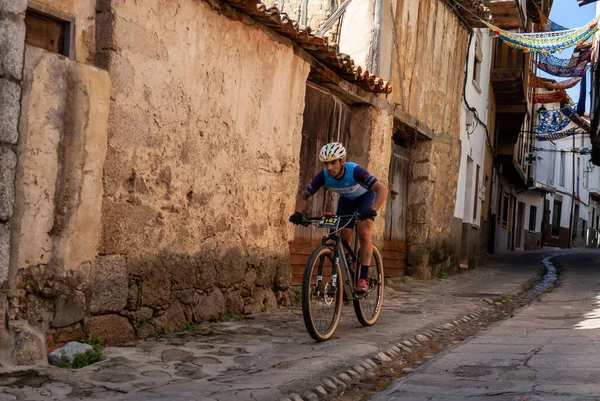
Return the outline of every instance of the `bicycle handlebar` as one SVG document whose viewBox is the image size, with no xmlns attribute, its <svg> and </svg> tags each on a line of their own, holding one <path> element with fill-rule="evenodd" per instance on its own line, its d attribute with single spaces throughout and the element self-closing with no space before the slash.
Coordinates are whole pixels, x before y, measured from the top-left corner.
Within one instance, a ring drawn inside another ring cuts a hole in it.
<svg viewBox="0 0 600 401">
<path fill-rule="evenodd" d="M 337 215 L 323 216 L 307 217 L 303 217 L 303 221 L 302 221 L 301 225 L 306 227 L 310 225 L 312 221 L 319 221 L 324 217 L 337 217 L 341 219 L 352 219 L 360 221 L 361 220 L 365 220 L 365 219 L 361 217 L 360 213 L 357 212 L 351 215 Z"/>
</svg>

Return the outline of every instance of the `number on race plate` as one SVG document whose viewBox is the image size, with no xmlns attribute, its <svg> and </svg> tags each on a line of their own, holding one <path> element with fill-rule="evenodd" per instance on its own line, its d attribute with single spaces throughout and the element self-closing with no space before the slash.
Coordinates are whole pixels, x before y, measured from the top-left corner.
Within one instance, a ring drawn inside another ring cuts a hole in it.
<svg viewBox="0 0 600 401">
<path fill-rule="evenodd" d="M 339 217 L 335 216 L 331 217 L 323 217 L 320 222 L 319 221 L 318 227 L 325 228 L 334 229 L 334 230 L 338 228 L 339 222 Z"/>
</svg>

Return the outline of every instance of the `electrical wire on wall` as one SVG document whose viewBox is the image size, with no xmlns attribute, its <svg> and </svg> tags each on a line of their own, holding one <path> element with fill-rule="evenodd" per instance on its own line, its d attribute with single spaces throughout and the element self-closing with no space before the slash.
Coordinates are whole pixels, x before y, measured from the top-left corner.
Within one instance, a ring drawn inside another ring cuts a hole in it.
<svg viewBox="0 0 600 401">
<path fill-rule="evenodd" d="M 480 124 L 484 128 L 486 136 L 486 144 L 491 154 L 496 158 L 496 153 L 493 145 L 492 144 L 487 125 L 480 119 L 478 112 L 476 108 L 471 106 L 468 101 L 466 95 L 466 87 L 468 75 L 469 67 L 469 63 L 470 49 L 474 32 L 472 28 L 469 33 L 469 41 L 467 49 L 465 64 L 465 68 L 462 97 L 468 112 L 471 112 L 477 124 L 473 124 L 474 126 L 471 132 L 466 131 L 469 138 L 475 131 Z"/>
</svg>

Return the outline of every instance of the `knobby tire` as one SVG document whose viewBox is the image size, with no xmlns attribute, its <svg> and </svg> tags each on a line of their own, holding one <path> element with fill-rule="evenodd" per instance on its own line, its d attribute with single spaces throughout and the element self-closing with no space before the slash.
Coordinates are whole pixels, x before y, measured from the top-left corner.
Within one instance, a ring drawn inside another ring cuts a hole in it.
<svg viewBox="0 0 600 401">
<path fill-rule="evenodd" d="M 329 283 L 334 264 L 333 255 L 333 248 L 326 246 L 321 246 L 312 252 L 306 264 L 302 284 L 302 309 L 304 321 L 307 330 L 311 337 L 318 342 L 326 341 L 332 337 L 336 330 L 340 321 L 342 309 L 342 304 L 343 282 L 339 265 L 335 267 L 337 274 L 337 288 L 334 297 L 314 297 L 315 285 L 311 280 L 312 276 L 316 278 L 321 258 L 324 258 L 324 262 L 328 260 L 329 266 L 324 265 L 322 289 Z M 327 307 L 327 301 L 330 302 L 332 316 L 329 324 L 325 318 L 325 327 L 320 327 L 318 320 L 320 317 L 315 305 L 310 302 L 312 301 Z M 327 270 L 329 270 L 330 274 L 327 276 Z"/>
<path fill-rule="evenodd" d="M 368 293 L 360 296 L 353 301 L 356 317 L 363 326 L 371 326 L 376 323 L 380 315 L 384 296 L 384 281 L 383 260 L 379 251 L 374 245 L 373 247 L 373 256 L 371 261 L 371 265 L 369 269 L 369 280 L 370 284 Z"/>
</svg>

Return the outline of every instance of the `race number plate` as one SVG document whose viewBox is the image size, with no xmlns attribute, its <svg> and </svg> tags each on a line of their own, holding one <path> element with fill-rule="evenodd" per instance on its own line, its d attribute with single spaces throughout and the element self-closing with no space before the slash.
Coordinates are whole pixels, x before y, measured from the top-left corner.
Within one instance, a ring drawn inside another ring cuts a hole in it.
<svg viewBox="0 0 600 401">
<path fill-rule="evenodd" d="M 319 223 L 318 226 L 322 228 L 337 229 L 339 225 L 340 220 L 338 216 L 333 216 L 331 217 L 323 217 Z"/>
</svg>

